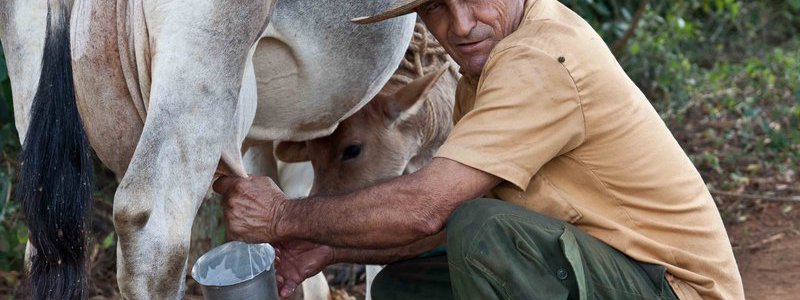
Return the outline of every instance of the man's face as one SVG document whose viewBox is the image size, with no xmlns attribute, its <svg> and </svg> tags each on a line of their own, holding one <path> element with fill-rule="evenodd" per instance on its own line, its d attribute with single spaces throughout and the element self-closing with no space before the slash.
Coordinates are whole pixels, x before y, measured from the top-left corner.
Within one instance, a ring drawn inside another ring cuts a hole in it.
<svg viewBox="0 0 800 300">
<path fill-rule="evenodd" d="M 429 30 L 468 75 L 476 76 L 480 75 L 491 51 L 497 44 L 501 40 L 516 30 L 522 18 L 525 0 L 434 0 L 417 8 L 417 12 Z"/>
</svg>

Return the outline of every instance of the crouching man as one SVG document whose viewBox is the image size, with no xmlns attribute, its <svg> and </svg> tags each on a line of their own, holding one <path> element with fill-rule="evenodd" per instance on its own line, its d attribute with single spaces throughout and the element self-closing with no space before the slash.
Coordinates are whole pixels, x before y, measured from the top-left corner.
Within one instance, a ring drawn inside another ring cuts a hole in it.
<svg viewBox="0 0 800 300">
<path fill-rule="evenodd" d="M 741 280 L 720 215 L 700 175 L 643 94 L 626 75 L 597 33 L 581 18 L 555 0 L 399 0 L 395 8 L 374 16 L 355 19 L 356 23 L 371 23 L 416 11 L 428 28 L 460 66 L 463 75 L 456 91 L 455 128 L 430 164 L 414 173 L 344 195 L 291 201 L 267 178 L 221 178 L 214 188 L 225 196 L 228 230 L 241 241 L 275 243 L 279 251 L 278 273 L 282 295 L 287 295 L 304 279 L 331 263 L 346 262 L 390 264 L 377 276 L 372 293 L 378 299 L 744 299 Z M 446 244 L 446 255 L 430 251 Z"/>
</svg>

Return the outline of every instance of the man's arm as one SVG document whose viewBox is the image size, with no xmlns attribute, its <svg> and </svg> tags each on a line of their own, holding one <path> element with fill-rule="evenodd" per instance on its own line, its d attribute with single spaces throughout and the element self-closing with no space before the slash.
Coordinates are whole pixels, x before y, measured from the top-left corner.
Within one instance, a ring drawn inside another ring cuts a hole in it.
<svg viewBox="0 0 800 300">
<path fill-rule="evenodd" d="M 278 239 L 301 239 L 329 245 L 351 248 L 387 248 L 404 246 L 442 231 L 449 216 L 455 208 L 465 201 L 479 197 L 498 184 L 500 180 L 491 175 L 451 160 L 436 158 L 427 166 L 415 173 L 399 177 L 389 181 L 342 196 L 332 197 L 316 197 L 301 201 L 285 202 L 277 229 Z"/>
<path fill-rule="evenodd" d="M 422 239 L 405 246 L 387 249 L 370 249 L 348 248 L 333 248 L 333 263 L 381 264 L 388 264 L 416 257 L 446 244 L 446 232 L 443 230 L 436 234 Z"/>
<path fill-rule="evenodd" d="M 448 159 L 434 158 L 430 164 L 415 173 L 399 177 L 386 182 L 341 196 L 327 197 L 316 197 L 300 200 L 288 200 L 271 181 L 258 178 L 239 179 L 225 178 L 219 179 L 213 188 L 226 196 L 225 211 L 229 231 L 243 240 L 253 242 L 270 242 L 290 240 L 305 240 L 336 247 L 376 249 L 401 247 L 439 233 L 443 229 L 448 217 L 456 207 L 466 201 L 481 196 L 499 183 L 500 179 L 492 175 Z"/>
</svg>

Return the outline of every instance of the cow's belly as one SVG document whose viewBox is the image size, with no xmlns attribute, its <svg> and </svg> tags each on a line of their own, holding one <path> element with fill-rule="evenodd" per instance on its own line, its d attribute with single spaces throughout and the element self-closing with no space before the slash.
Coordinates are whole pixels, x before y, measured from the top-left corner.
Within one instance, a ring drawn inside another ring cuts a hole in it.
<svg viewBox="0 0 800 300">
<path fill-rule="evenodd" d="M 351 115 L 377 94 L 396 69 L 409 43 L 415 22 L 414 16 L 406 16 L 367 26 L 356 25 L 346 20 L 352 17 L 371 14 L 392 4 L 393 0 L 377 0 L 373 1 L 351 0 L 321 1 L 313 0 L 295 0 L 291 1 L 278 1 L 273 17 L 257 46 L 254 60 L 258 91 L 258 104 L 256 117 L 247 137 L 256 140 L 306 140 L 330 134 L 340 122 Z"/>
<path fill-rule="evenodd" d="M 114 172 L 119 179 L 123 176 L 132 157 L 143 128 L 143 117 L 134 104 L 126 83 L 120 58 L 116 20 L 116 1 L 96 0 L 76 0 L 71 20 L 72 31 L 71 38 L 74 78 L 77 102 L 86 133 L 93 148 L 102 162 Z"/>
</svg>

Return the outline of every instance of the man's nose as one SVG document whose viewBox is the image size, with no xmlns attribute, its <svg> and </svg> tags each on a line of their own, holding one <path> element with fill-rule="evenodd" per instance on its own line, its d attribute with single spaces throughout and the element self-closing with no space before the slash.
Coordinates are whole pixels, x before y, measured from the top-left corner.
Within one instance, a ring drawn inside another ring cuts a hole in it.
<svg viewBox="0 0 800 300">
<path fill-rule="evenodd" d="M 451 34 L 457 37 L 461 38 L 468 37 L 475 26 L 476 22 L 474 16 L 469 8 L 461 1 L 454 1 L 453 5 L 450 5 L 450 12 L 452 17 L 450 18 L 451 22 L 450 26 Z"/>
</svg>

